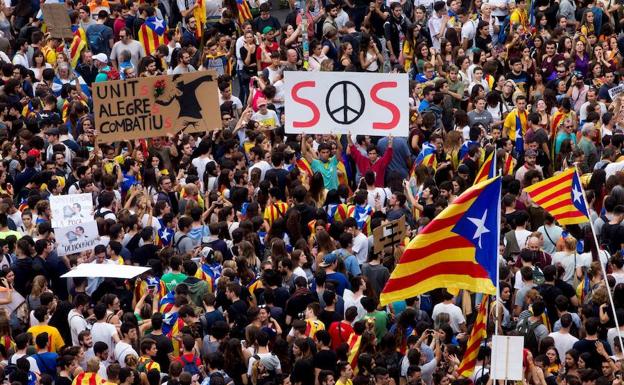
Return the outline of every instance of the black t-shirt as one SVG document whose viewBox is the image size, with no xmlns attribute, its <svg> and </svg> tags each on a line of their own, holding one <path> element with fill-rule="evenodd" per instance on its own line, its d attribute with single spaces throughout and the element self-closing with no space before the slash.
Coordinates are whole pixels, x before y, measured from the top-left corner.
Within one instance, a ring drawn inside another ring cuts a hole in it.
<svg viewBox="0 0 624 385">
<path fill-rule="evenodd" d="M 343 320 L 342 319 L 342 318 L 338 312 L 334 311 L 329 311 L 324 309 L 320 313 L 318 317 L 320 321 L 324 324 L 326 329 L 328 329 L 330 325 L 334 322 Z"/>
<path fill-rule="evenodd" d="M 277 18 L 271 16 L 265 20 L 258 16 L 252 22 L 252 26 L 255 32 L 263 33 L 264 28 L 268 26 L 268 27 L 272 27 L 273 31 L 280 31 L 281 26 Z"/>
<path fill-rule="evenodd" d="M 287 180 L 288 175 L 289 175 L 288 171 L 282 168 L 272 168 L 266 172 L 265 176 L 265 180 L 268 180 L 274 187 L 278 187 L 279 191 L 278 198 L 283 201 L 286 201 L 286 196 L 285 192 Z"/>
<path fill-rule="evenodd" d="M 248 306 L 243 300 L 239 299 L 231 304 L 227 310 L 228 314 L 228 318 L 229 322 L 233 322 L 234 326 L 232 332 L 232 336 L 238 337 L 243 335 L 243 330 L 246 324 Z"/>
<path fill-rule="evenodd" d="M 607 223 L 602 226 L 601 232 L 601 243 L 608 245 L 609 250 L 612 254 L 621 249 L 621 246 L 624 241 L 624 226 L 617 224 L 613 224 Z"/>
<path fill-rule="evenodd" d="M 600 372 L 601 368 L 602 357 L 597 353 L 596 346 L 596 340 L 582 339 L 573 344 L 573 348 L 580 354 L 587 352 L 592 356 L 586 361 L 586 367 L 594 369 Z M 611 356 L 611 352 L 610 345 L 606 341 L 601 341 L 607 353 Z"/>
<path fill-rule="evenodd" d="M 390 16 L 384 20 L 376 11 L 372 11 L 372 13 L 369 20 L 370 20 L 372 33 L 378 38 L 384 38 L 384 22 L 390 18 Z M 391 11 L 384 3 L 380 7 L 380 11 L 382 14 L 386 12 L 390 15 Z"/>
<path fill-rule="evenodd" d="M 335 373 L 336 367 L 337 357 L 336 353 L 332 350 L 319 350 L 316 354 L 314 358 L 314 367 L 323 370 L 330 370 Z"/>
<path fill-rule="evenodd" d="M 236 31 L 236 26 L 233 21 L 228 22 L 230 23 L 225 24 L 219 21 L 215 23 L 208 26 L 207 30 L 209 30 L 211 27 L 215 29 L 220 33 L 226 36 L 232 36 Z"/>
<path fill-rule="evenodd" d="M 156 355 L 154 359 L 161 367 L 161 372 L 166 373 L 169 369 L 170 361 L 168 355 L 169 353 L 173 353 L 174 349 L 172 343 L 170 339 L 164 335 L 149 334 L 148 337 L 149 337 L 156 341 L 157 351 Z"/>
<path fill-rule="evenodd" d="M 243 71 L 247 74 L 251 76 L 255 75 L 257 72 L 257 61 L 255 52 L 250 55 L 249 65 L 245 64 L 244 61 L 247 56 L 248 52 L 248 51 L 244 46 L 240 48 L 240 57 L 242 58 L 243 62 Z"/>
<path fill-rule="evenodd" d="M 308 293 L 304 295 L 298 295 L 290 298 L 286 305 L 286 314 L 294 318 L 298 318 L 298 315 L 304 311 L 309 303 L 314 302 L 315 299 L 311 293 Z"/>
<path fill-rule="evenodd" d="M 132 258 L 132 262 L 137 264 L 140 266 L 147 266 L 148 261 L 151 259 L 158 259 L 157 256 L 159 249 L 156 245 L 152 244 L 145 244 L 145 245 L 138 247 L 133 254 Z"/>
</svg>

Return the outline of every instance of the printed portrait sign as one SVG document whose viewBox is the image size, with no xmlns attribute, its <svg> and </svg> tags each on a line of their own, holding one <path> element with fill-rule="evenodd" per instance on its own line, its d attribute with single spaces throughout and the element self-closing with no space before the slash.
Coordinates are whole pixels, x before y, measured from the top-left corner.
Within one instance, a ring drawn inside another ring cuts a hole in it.
<svg viewBox="0 0 624 385">
<path fill-rule="evenodd" d="M 305 134 L 349 133 L 367 135 L 386 136 L 391 134 L 395 136 L 408 136 L 409 128 L 409 92 L 408 88 L 409 80 L 407 74 L 358 73 L 331 72 L 299 72 L 289 71 L 284 73 L 285 91 L 286 133 Z"/>
<path fill-rule="evenodd" d="M 163 136 L 183 131 L 188 133 L 209 131 L 221 128 L 220 110 L 218 98 L 217 75 L 214 71 L 202 71 L 188 74 L 150 77 L 94 83 L 93 87 L 94 113 L 97 139 L 99 143 Z"/>
<path fill-rule="evenodd" d="M 71 27 L 71 23 L 67 7 L 64 3 L 44 3 L 42 6 L 43 17 L 48 31 L 52 37 L 62 39 L 73 39 L 73 33 Z"/>
<path fill-rule="evenodd" d="M 93 249 L 98 244 L 99 238 L 97 223 L 94 221 L 57 228 L 55 228 L 55 233 L 57 244 L 57 252 L 59 256 L 63 256 Z"/>
<path fill-rule="evenodd" d="M 50 202 L 52 214 L 52 226 L 55 228 L 81 224 L 95 220 L 93 216 L 94 211 L 93 202 L 91 194 L 87 193 L 83 194 L 76 194 L 56 196 L 50 196 Z"/>
</svg>

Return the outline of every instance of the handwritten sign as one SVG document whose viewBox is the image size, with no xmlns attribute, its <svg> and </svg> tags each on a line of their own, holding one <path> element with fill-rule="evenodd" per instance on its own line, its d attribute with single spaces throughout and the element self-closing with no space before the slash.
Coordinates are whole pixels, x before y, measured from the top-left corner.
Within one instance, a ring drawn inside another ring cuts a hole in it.
<svg viewBox="0 0 624 385">
<path fill-rule="evenodd" d="M 73 39 L 73 33 L 71 28 L 71 24 L 67 8 L 64 3 L 44 3 L 42 6 L 43 15 L 48 31 L 52 37 L 62 39 Z"/>
<path fill-rule="evenodd" d="M 286 122 L 285 127 L 286 133 L 325 134 L 332 132 L 346 134 L 350 131 L 358 134 L 384 136 L 390 135 L 407 137 L 409 129 L 409 80 L 407 74 L 394 74 L 342 72 L 291 72 L 284 72 L 286 86 L 285 95 Z"/>
<path fill-rule="evenodd" d="M 217 75 L 214 71 L 202 71 L 188 74 L 150 77 L 94 83 L 94 113 L 97 137 L 99 143 L 164 136 L 182 131 L 189 133 L 211 131 L 221 127 L 220 111 L 218 98 Z"/>
<path fill-rule="evenodd" d="M 381 226 L 377 227 L 373 230 L 374 242 L 374 252 L 379 253 L 383 252 L 384 248 L 398 245 L 404 238 L 406 234 L 406 225 L 405 218 L 403 215 L 401 218 L 387 223 Z"/>
<path fill-rule="evenodd" d="M 614 100 L 614 98 L 623 92 L 624 92 L 624 84 L 620 84 L 622 85 L 618 85 L 608 90 L 608 93 L 611 99 Z"/>
<path fill-rule="evenodd" d="M 50 204 L 52 212 L 52 226 L 55 228 L 81 224 L 92 221 L 94 220 L 93 213 L 93 201 L 90 193 L 83 194 L 75 194 L 56 196 L 50 196 Z"/>
<path fill-rule="evenodd" d="M 57 252 L 59 256 L 63 256 L 80 252 L 92 249 L 98 244 L 99 238 L 97 224 L 95 221 L 92 221 L 81 224 L 55 228 L 55 233 L 58 246 L 57 247 Z"/>
</svg>

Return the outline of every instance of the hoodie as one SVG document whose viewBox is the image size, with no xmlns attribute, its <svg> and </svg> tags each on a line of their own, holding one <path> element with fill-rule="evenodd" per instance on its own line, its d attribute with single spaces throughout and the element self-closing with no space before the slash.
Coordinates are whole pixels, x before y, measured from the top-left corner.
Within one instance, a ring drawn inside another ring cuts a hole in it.
<svg viewBox="0 0 624 385">
<path fill-rule="evenodd" d="M 203 306 L 203 299 L 204 295 L 210 292 L 210 289 L 207 282 L 203 280 L 190 276 L 182 282 L 187 285 L 189 289 L 190 298 L 196 306 L 201 307 Z"/>
</svg>

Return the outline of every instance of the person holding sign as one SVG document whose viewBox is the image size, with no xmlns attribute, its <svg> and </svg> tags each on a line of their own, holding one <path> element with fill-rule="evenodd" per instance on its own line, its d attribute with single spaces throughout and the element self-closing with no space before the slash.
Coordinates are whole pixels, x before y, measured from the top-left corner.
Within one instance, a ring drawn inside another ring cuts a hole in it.
<svg viewBox="0 0 624 385">
<path fill-rule="evenodd" d="M 382 157 L 380 159 L 376 146 L 373 144 L 369 144 L 366 149 L 368 157 L 364 157 L 352 141 L 351 132 L 347 136 L 349 146 L 346 151 L 352 158 L 354 160 L 361 175 L 365 175 L 367 171 L 372 170 L 375 174 L 375 187 L 384 187 L 385 171 L 392 158 L 393 152 L 392 147 L 393 139 L 392 135 L 388 137 L 388 146 Z"/>
</svg>

